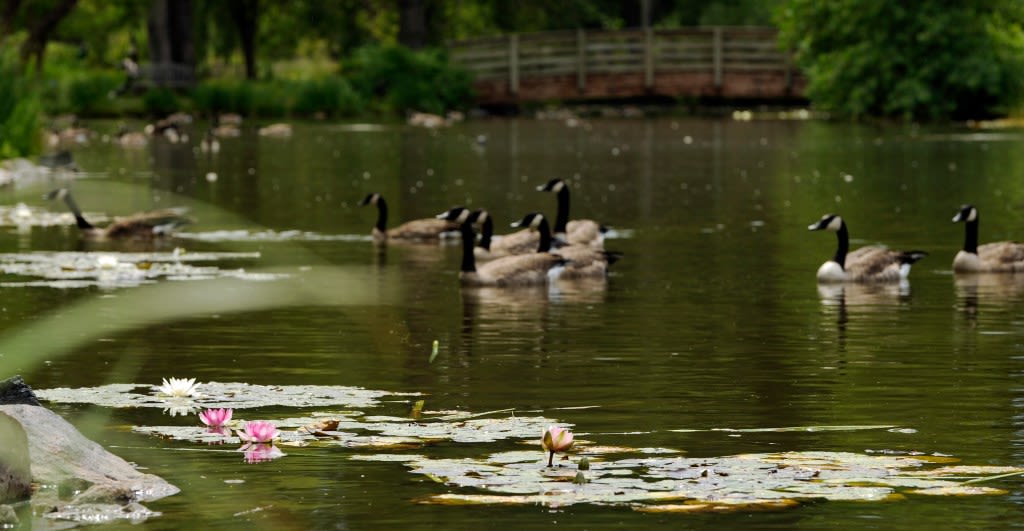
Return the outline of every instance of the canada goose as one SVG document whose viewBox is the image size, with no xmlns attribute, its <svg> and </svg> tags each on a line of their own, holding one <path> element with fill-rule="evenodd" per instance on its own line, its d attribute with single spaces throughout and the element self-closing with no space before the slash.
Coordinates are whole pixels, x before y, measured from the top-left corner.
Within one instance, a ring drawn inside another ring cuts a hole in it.
<svg viewBox="0 0 1024 531">
<path fill-rule="evenodd" d="M 595 278 L 604 278 L 607 274 L 608 266 L 618 260 L 621 254 L 593 248 L 589 245 L 574 244 L 566 245 L 558 245 L 554 249 L 550 249 L 556 242 L 552 239 L 549 225 L 545 217 L 539 213 L 528 213 L 522 221 L 520 225 L 526 225 L 537 231 L 539 236 L 538 252 L 550 252 L 564 258 L 566 262 L 564 269 L 559 276 L 560 280 Z"/>
<path fill-rule="evenodd" d="M 50 192 L 43 197 L 48 200 L 63 199 L 75 217 L 77 226 L 83 236 L 89 239 L 149 239 L 161 237 L 169 234 L 179 227 L 192 222 L 191 218 L 185 217 L 183 209 L 173 208 L 140 213 L 122 218 L 116 218 L 114 222 L 102 228 L 95 227 L 85 219 L 77 205 L 73 199 L 69 190 L 65 188 L 60 188 Z"/>
<path fill-rule="evenodd" d="M 116 137 L 116 142 L 123 147 L 130 148 L 138 148 L 146 146 L 148 143 L 148 139 L 145 133 L 128 131 L 126 128 L 122 128 L 118 133 Z"/>
<path fill-rule="evenodd" d="M 285 123 L 276 123 L 263 127 L 259 128 L 258 133 L 261 136 L 279 138 L 286 138 L 292 136 L 292 125 Z"/>
<path fill-rule="evenodd" d="M 817 272 L 818 282 L 894 282 L 907 278 L 912 264 L 928 254 L 921 251 L 899 251 L 889 250 L 881 246 L 866 246 L 849 253 L 849 238 L 846 224 L 840 216 L 833 214 L 826 214 L 819 221 L 808 226 L 808 231 L 829 230 L 837 233 L 838 247 L 835 256 L 820 267 Z"/>
<path fill-rule="evenodd" d="M 378 219 L 372 230 L 372 234 L 375 241 L 381 242 L 393 239 L 404 240 L 417 240 L 421 241 L 436 240 L 453 233 L 459 230 L 459 223 L 432 218 L 417 219 L 402 224 L 392 229 L 386 229 L 388 211 L 386 202 L 379 193 L 371 193 L 359 202 L 359 206 L 376 205 L 378 210 Z"/>
<path fill-rule="evenodd" d="M 952 221 L 965 223 L 965 241 L 963 249 L 958 252 L 953 261 L 954 272 L 965 273 L 1002 272 L 1011 272 L 1024 271 L 1024 244 L 1010 241 L 1005 241 L 989 243 L 978 246 L 978 234 L 979 216 L 977 208 L 971 205 L 963 205 Z"/>
<path fill-rule="evenodd" d="M 601 248 L 603 244 L 605 229 L 597 222 L 589 219 L 569 220 L 569 186 L 563 179 L 555 178 L 544 185 L 536 187 L 538 191 L 553 192 L 557 194 L 558 203 L 556 216 L 553 230 L 556 238 L 572 244 L 583 244 Z"/>
<path fill-rule="evenodd" d="M 487 210 L 479 209 L 471 213 L 470 222 L 481 224 L 481 237 L 473 251 L 477 260 L 490 260 L 506 256 L 531 253 L 537 250 L 540 237 L 538 232 L 529 229 L 525 229 L 493 239 L 493 221 Z"/>
<path fill-rule="evenodd" d="M 216 154 L 220 151 L 220 145 L 219 141 L 215 135 L 212 127 L 207 129 L 207 131 L 200 143 L 199 147 L 201 152 L 207 153 Z"/>
<path fill-rule="evenodd" d="M 472 225 L 471 212 L 463 207 L 457 207 L 436 216 L 441 220 L 458 223 L 463 242 L 462 259 L 459 276 L 463 285 L 472 286 L 492 286 L 505 287 L 542 285 L 557 277 L 564 268 L 565 259 L 552 253 L 540 252 L 502 257 L 477 267 L 473 252 L 475 236 Z M 525 218 L 512 226 L 521 227 L 529 221 Z M 550 238 L 545 242 L 542 235 L 541 246 L 550 245 Z"/>
</svg>

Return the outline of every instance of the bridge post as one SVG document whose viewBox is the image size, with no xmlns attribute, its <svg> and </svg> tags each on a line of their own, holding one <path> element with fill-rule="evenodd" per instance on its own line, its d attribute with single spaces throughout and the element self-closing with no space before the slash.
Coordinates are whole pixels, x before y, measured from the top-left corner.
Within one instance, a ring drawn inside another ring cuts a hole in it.
<svg viewBox="0 0 1024 531">
<path fill-rule="evenodd" d="M 577 89 L 582 95 L 586 90 L 586 38 L 585 31 L 580 27 L 577 31 L 577 62 L 576 66 L 577 76 Z"/>
<path fill-rule="evenodd" d="M 713 72 L 714 86 L 717 90 L 721 90 L 723 82 L 723 77 L 722 73 L 723 67 L 723 31 L 721 26 L 715 26 L 713 29 Z"/>
<path fill-rule="evenodd" d="M 654 82 L 654 60 L 653 37 L 653 32 L 649 26 L 644 31 L 644 80 L 645 88 L 649 91 L 653 88 Z"/>
<path fill-rule="evenodd" d="M 519 39 L 518 34 L 513 33 L 509 35 L 508 52 L 509 78 L 509 90 L 510 94 L 514 95 L 518 94 L 519 86 Z"/>
</svg>

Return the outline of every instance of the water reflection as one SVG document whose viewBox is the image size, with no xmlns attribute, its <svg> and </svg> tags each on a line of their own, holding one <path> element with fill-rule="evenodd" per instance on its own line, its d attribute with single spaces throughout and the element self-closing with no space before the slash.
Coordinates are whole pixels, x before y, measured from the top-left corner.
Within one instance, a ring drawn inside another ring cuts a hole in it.
<svg viewBox="0 0 1024 531">
<path fill-rule="evenodd" d="M 830 310 L 834 310 L 834 317 L 837 333 L 837 342 L 840 352 L 845 352 L 851 312 L 865 314 L 888 312 L 908 300 L 910 296 L 910 283 L 903 279 L 896 283 L 881 282 L 869 283 L 819 283 L 817 289 L 822 306 Z"/>
<path fill-rule="evenodd" d="M 1019 301 L 1024 294 L 1024 275 L 1010 274 L 969 274 L 969 275 L 954 275 L 954 283 L 957 299 L 957 308 L 971 325 L 977 326 L 980 305 L 984 305 L 994 309 L 997 308 L 1006 309 L 1010 307 L 1012 303 Z"/>
</svg>

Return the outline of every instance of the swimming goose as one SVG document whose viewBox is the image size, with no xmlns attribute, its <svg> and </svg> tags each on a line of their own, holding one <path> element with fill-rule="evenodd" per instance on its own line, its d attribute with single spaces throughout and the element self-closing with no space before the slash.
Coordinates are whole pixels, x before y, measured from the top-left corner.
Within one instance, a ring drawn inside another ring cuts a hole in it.
<svg viewBox="0 0 1024 531">
<path fill-rule="evenodd" d="M 130 148 L 138 148 L 146 146 L 148 143 L 148 139 L 145 133 L 128 131 L 127 128 L 122 128 L 118 133 L 116 137 L 116 142 L 123 147 Z"/>
<path fill-rule="evenodd" d="M 963 205 L 952 221 L 965 223 L 965 241 L 963 249 L 958 252 L 953 261 L 953 270 L 958 273 L 1013 272 L 1024 271 L 1024 244 L 1010 241 L 1005 241 L 989 243 L 978 246 L 978 234 L 979 216 L 977 208 L 971 205 Z"/>
<path fill-rule="evenodd" d="M 558 204 L 554 227 L 555 237 L 570 244 L 582 244 L 589 245 L 599 248 L 603 247 L 604 233 L 607 230 L 595 221 L 587 219 L 569 220 L 569 185 L 562 179 L 556 178 L 543 185 L 537 187 L 538 191 L 553 192 L 557 194 Z"/>
<path fill-rule="evenodd" d="M 386 202 L 379 193 L 371 193 L 359 202 L 359 207 L 372 204 L 377 206 L 378 212 L 378 219 L 372 230 L 372 234 L 375 241 L 382 242 L 392 239 L 405 240 L 417 240 L 422 241 L 435 240 L 452 235 L 459 230 L 459 223 L 433 218 L 426 218 L 409 221 L 391 229 L 386 228 L 388 210 Z"/>
<path fill-rule="evenodd" d="M 552 253 L 540 252 L 502 257 L 478 266 L 476 265 L 473 251 L 475 237 L 470 211 L 463 207 L 457 207 L 438 215 L 438 219 L 459 224 L 463 245 L 462 259 L 459 276 L 463 285 L 472 286 L 494 286 L 503 287 L 543 285 L 560 274 L 565 263 L 565 259 Z M 546 242 L 541 235 L 540 249 L 545 245 L 550 246 L 550 234 Z M 512 225 L 520 228 L 529 221 L 525 218 Z"/>
<path fill-rule="evenodd" d="M 219 141 L 215 135 L 212 127 L 207 130 L 207 131 L 200 143 L 199 147 L 201 152 L 215 154 L 219 153 L 220 149 L 220 145 Z"/>
<path fill-rule="evenodd" d="M 558 244 L 550 252 L 566 259 L 565 270 L 557 277 L 562 280 L 592 278 L 604 278 L 607 274 L 608 266 L 618 260 L 621 254 L 597 249 L 589 245 L 572 244 L 568 245 Z M 547 252 L 551 246 L 557 243 L 551 236 L 549 225 L 545 217 L 539 213 L 528 213 L 520 224 L 530 227 L 539 233 L 540 241 L 537 252 Z"/>
<path fill-rule="evenodd" d="M 808 231 L 829 230 L 837 233 L 838 247 L 835 256 L 820 267 L 817 272 L 818 282 L 893 282 L 905 279 L 908 275 L 912 264 L 928 254 L 921 251 L 893 251 L 881 246 L 866 246 L 849 253 L 849 238 L 846 224 L 840 216 L 828 213 L 817 222 L 808 226 Z"/>
<path fill-rule="evenodd" d="M 71 195 L 69 190 L 65 188 L 59 188 L 48 193 L 43 197 L 48 200 L 63 199 L 75 217 L 77 226 L 82 236 L 88 239 L 152 239 L 168 235 L 181 226 L 192 223 L 192 219 L 184 215 L 185 209 L 172 208 L 140 213 L 122 218 L 116 218 L 114 222 L 102 228 L 95 227 L 85 219 Z"/>
<path fill-rule="evenodd" d="M 258 129 L 258 135 L 266 137 L 287 138 L 292 136 L 293 129 L 291 124 L 283 123 L 275 123 Z"/>
<path fill-rule="evenodd" d="M 474 253 L 477 260 L 490 260 L 506 256 L 531 253 L 536 251 L 539 243 L 539 233 L 528 228 L 493 239 L 493 220 L 487 211 L 483 209 L 477 209 L 471 213 L 470 222 L 481 224 L 481 237 L 474 249 Z"/>
</svg>

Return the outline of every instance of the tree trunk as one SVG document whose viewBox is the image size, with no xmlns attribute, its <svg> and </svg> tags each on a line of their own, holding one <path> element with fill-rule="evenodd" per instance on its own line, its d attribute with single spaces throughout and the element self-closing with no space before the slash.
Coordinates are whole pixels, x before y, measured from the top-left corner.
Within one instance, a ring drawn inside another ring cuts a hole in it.
<svg viewBox="0 0 1024 531">
<path fill-rule="evenodd" d="M 28 36 L 20 49 L 22 63 L 26 63 L 34 55 L 36 59 L 37 74 L 41 72 L 43 57 L 48 40 L 59 23 L 67 16 L 79 0 L 60 0 L 60 2 L 34 25 L 30 27 Z"/>
<path fill-rule="evenodd" d="M 157 85 L 177 85 L 190 84 L 193 80 L 193 70 L 195 66 L 195 48 L 192 40 L 193 10 L 191 0 L 152 0 L 148 20 L 150 51 L 150 61 L 153 66 L 151 73 L 153 77 L 152 82 Z M 170 65 L 176 65 L 173 69 Z M 183 73 L 181 67 L 185 67 Z"/>
<path fill-rule="evenodd" d="M 255 40 L 258 27 L 259 11 L 259 0 L 232 0 L 229 4 L 232 16 L 238 29 L 245 60 L 246 78 L 252 80 L 257 78 L 255 52 Z"/>
<path fill-rule="evenodd" d="M 7 0 L 2 11 L 0 11 L 0 43 L 13 31 L 14 20 L 23 0 Z"/>
<path fill-rule="evenodd" d="M 431 0 L 398 0 L 399 18 L 399 33 L 398 37 L 399 43 L 410 48 L 417 49 L 422 48 L 428 44 L 428 5 Z"/>
</svg>

